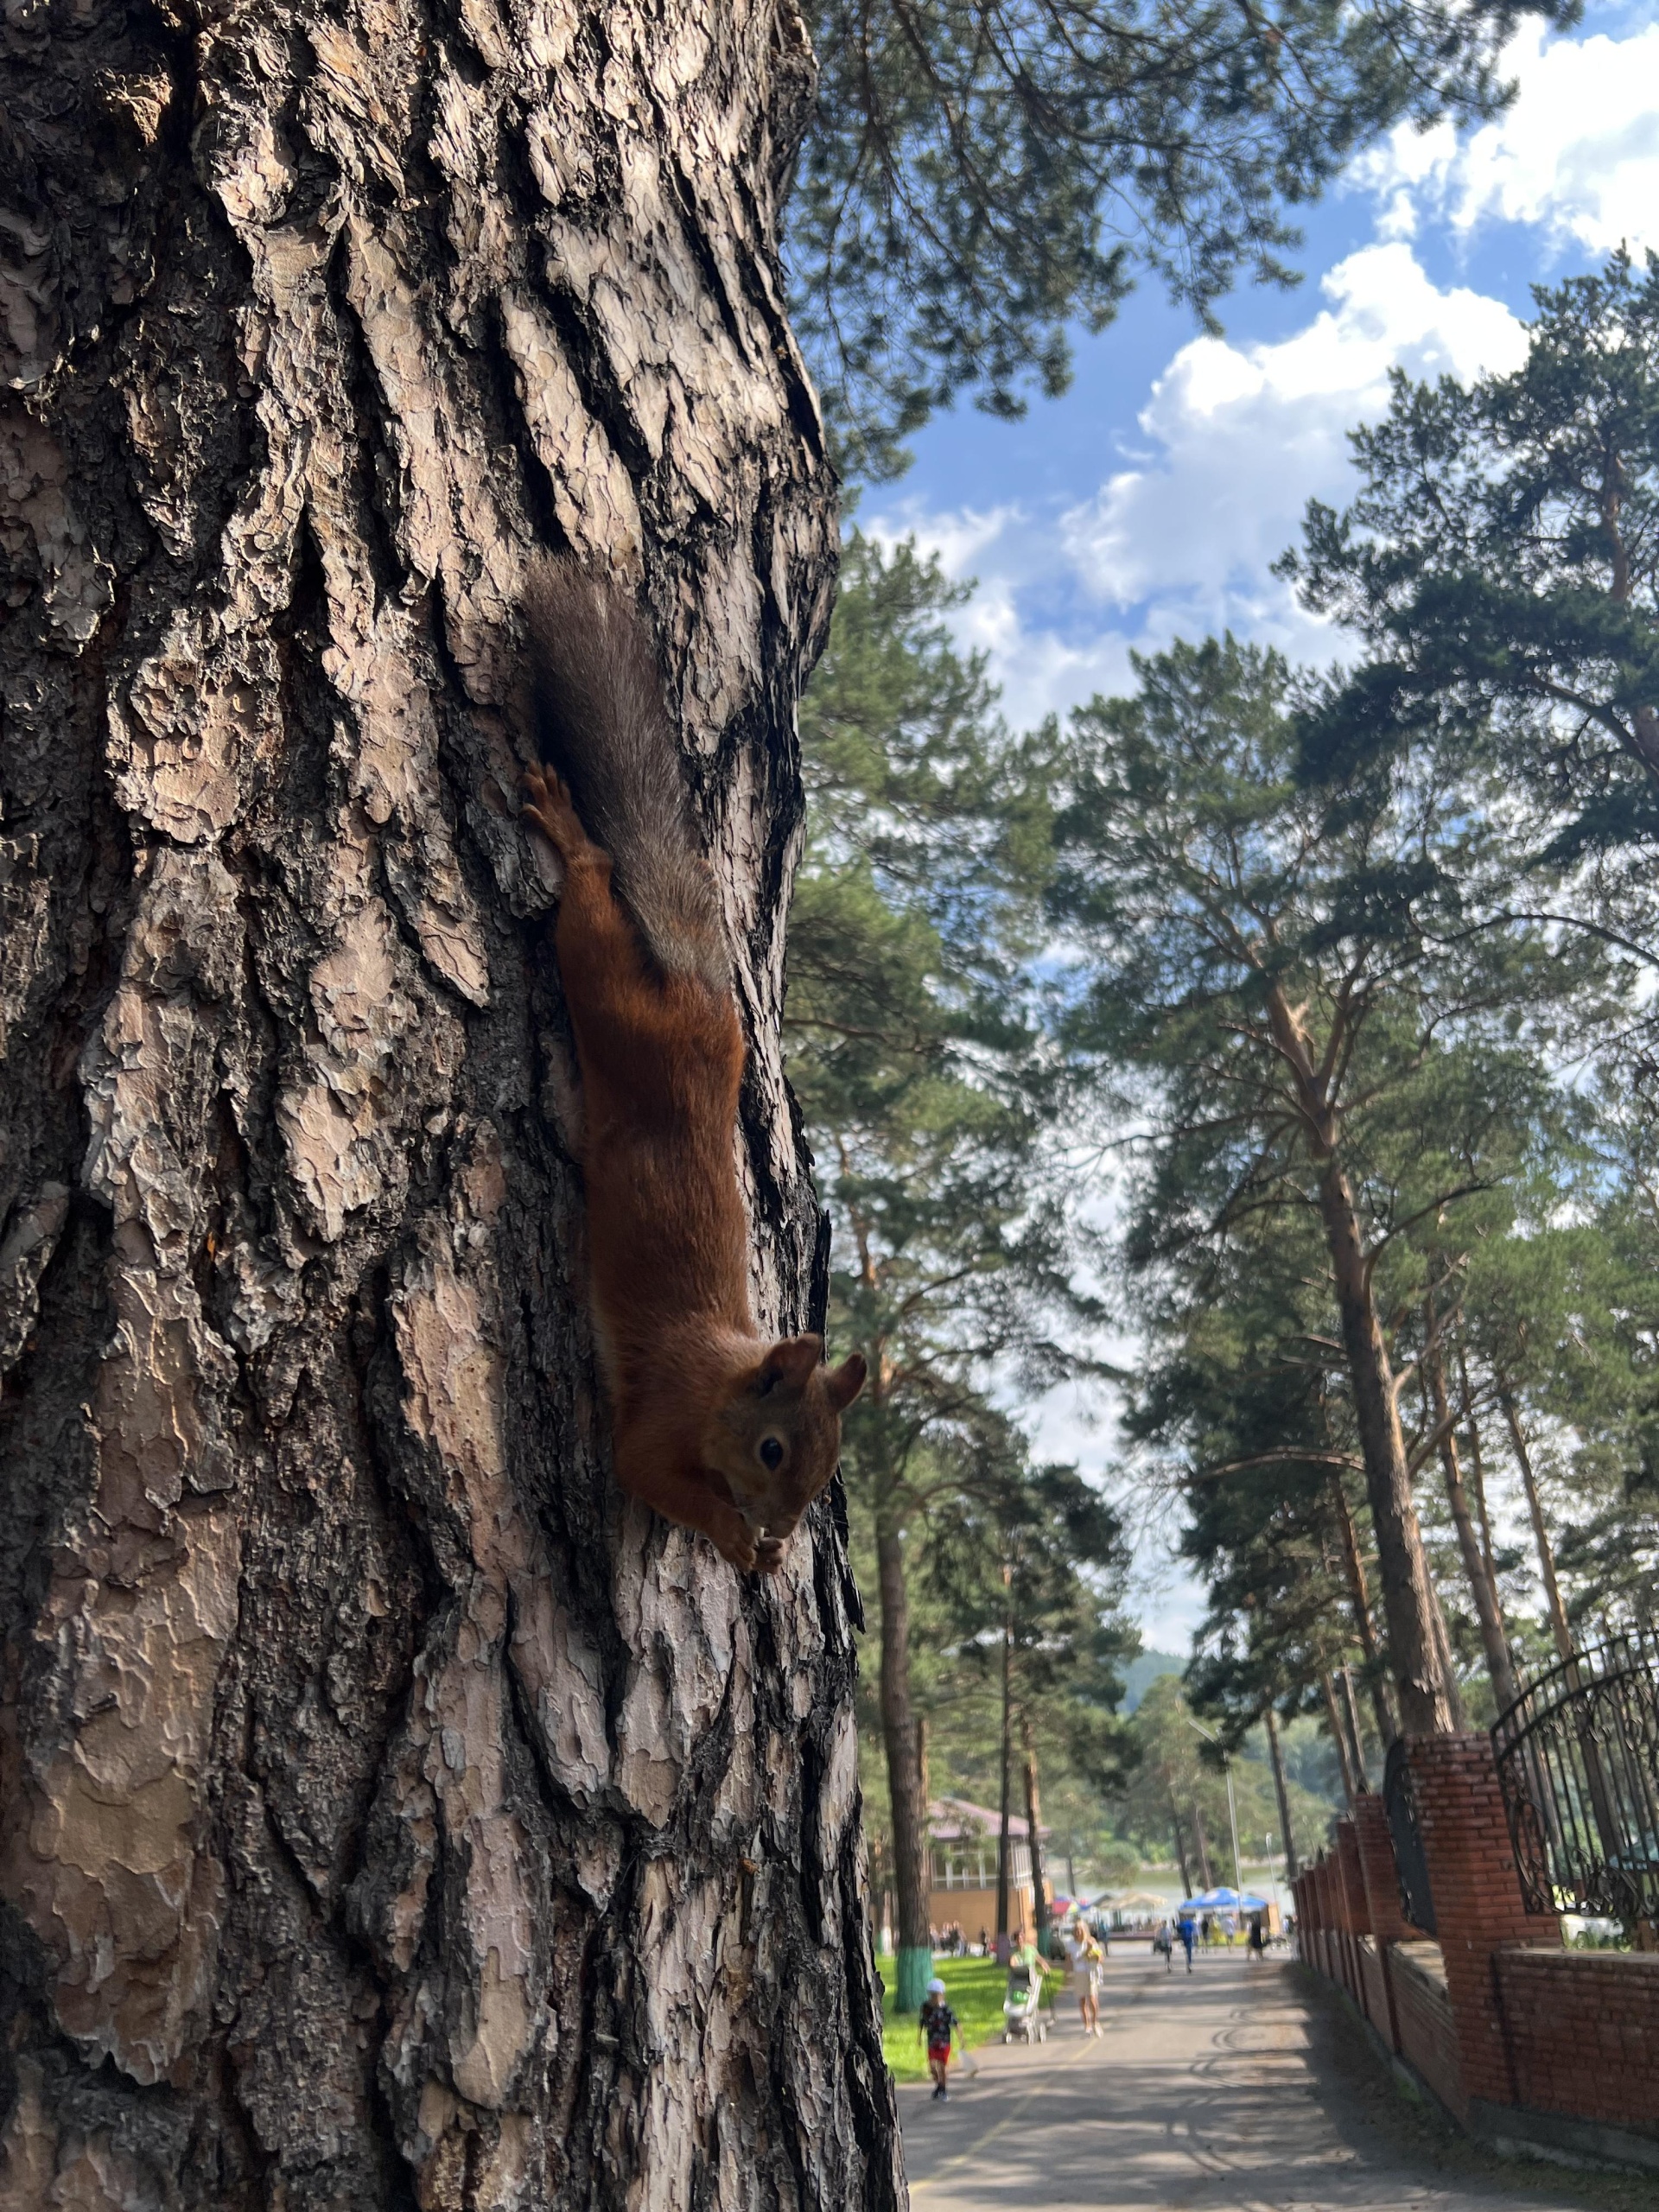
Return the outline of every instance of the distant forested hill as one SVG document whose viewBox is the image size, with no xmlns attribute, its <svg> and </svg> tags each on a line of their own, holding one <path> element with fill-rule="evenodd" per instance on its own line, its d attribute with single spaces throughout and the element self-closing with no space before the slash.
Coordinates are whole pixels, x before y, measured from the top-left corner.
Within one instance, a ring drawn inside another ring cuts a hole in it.
<svg viewBox="0 0 1659 2212">
<path fill-rule="evenodd" d="M 1126 1692 L 1121 1710 L 1126 1714 L 1133 1713 L 1152 1681 L 1162 1675 L 1181 1674 L 1186 1662 L 1183 1658 L 1163 1652 L 1150 1650 L 1141 1653 L 1122 1669 L 1126 1686 Z"/>
</svg>

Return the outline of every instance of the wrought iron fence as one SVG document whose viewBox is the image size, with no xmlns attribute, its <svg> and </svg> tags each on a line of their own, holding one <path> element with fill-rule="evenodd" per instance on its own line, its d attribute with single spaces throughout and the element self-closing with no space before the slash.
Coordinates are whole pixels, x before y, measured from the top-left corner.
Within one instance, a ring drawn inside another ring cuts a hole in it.
<svg viewBox="0 0 1659 2212">
<path fill-rule="evenodd" d="M 1563 1910 L 1621 1920 L 1628 1927 L 1659 1920 L 1659 1637 L 1650 1624 L 1614 1637 L 1553 1667 L 1528 1685 L 1494 1726 L 1492 1738 L 1523 1895 L 1530 1912 Z"/>
<path fill-rule="evenodd" d="M 1429 1935 L 1437 1933 L 1433 1898 L 1420 1831 L 1414 1783 L 1403 1739 L 1397 1739 L 1387 1751 L 1383 1789 L 1384 1805 L 1392 1840 L 1402 1910 L 1408 1923 Z"/>
</svg>

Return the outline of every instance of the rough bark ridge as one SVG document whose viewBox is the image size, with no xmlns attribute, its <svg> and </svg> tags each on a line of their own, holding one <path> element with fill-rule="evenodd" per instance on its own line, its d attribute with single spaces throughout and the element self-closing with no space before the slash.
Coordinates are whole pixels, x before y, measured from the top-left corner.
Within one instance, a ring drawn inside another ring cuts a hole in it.
<svg viewBox="0 0 1659 2212">
<path fill-rule="evenodd" d="M 806 1325 L 823 1298 L 818 1222 L 779 1065 L 781 920 L 799 826 L 792 705 L 828 617 L 836 526 L 814 402 L 779 305 L 777 207 L 813 80 L 792 0 L 660 10 L 644 0 L 228 0 L 209 6 L 18 0 L 0 18 L 0 910 L 4 1099 L 0 1173 L 0 2206 L 161 2208 L 892 2206 L 902 2193 L 867 1922 L 850 1696 L 855 1595 L 828 1501 L 775 1580 L 740 1583 L 704 1543 L 621 1503 L 608 1483 L 583 1309 L 569 1061 L 543 930 L 551 888 L 516 823 L 512 613 L 531 550 L 567 545 L 644 589 L 725 896 L 753 1060 L 739 1143 L 755 1224 L 757 1307 L 779 1328 Z"/>
</svg>

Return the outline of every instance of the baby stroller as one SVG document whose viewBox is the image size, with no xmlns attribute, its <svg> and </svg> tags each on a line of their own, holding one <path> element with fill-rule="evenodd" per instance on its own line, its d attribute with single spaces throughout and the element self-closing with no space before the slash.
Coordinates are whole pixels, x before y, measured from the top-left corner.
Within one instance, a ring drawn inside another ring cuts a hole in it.
<svg viewBox="0 0 1659 2212">
<path fill-rule="evenodd" d="M 1040 2009 L 1041 1977 L 1025 1966 L 1015 1964 L 1009 1969 L 1003 2005 L 1005 2024 L 1003 2044 L 1011 2043 L 1017 2033 L 1022 2036 L 1027 2046 L 1046 2040 L 1051 2022 Z"/>
</svg>

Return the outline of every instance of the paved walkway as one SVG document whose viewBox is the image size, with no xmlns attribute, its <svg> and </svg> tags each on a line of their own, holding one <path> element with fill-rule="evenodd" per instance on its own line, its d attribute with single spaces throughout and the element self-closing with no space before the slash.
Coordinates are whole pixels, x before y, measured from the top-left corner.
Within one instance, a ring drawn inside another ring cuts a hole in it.
<svg viewBox="0 0 1659 2212">
<path fill-rule="evenodd" d="M 1139 1950 L 1109 1959 L 1103 1986 L 1101 2038 L 1083 2037 L 1074 2000 L 1061 1991 L 1055 2030 L 1040 2047 L 988 2045 L 970 2058 L 946 2104 L 934 2104 L 925 2086 L 899 2091 L 907 2169 L 916 2212 L 1566 2212 L 1605 2197 L 1585 2196 L 1573 2177 L 1528 2169 L 1519 2186 L 1501 2170 L 1450 2173 L 1421 2125 L 1401 2136 L 1325 2059 L 1343 2033 L 1321 2005 L 1311 2009 L 1283 1965 L 1251 1966 L 1243 1954 L 1201 1955 L 1190 1979 L 1178 1958 L 1173 1975 Z"/>
</svg>

